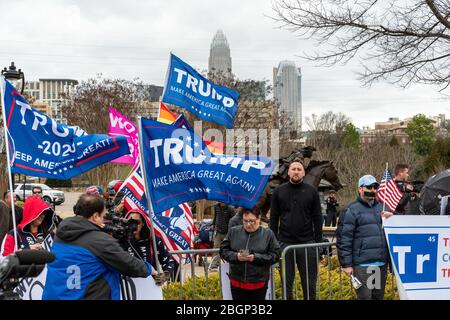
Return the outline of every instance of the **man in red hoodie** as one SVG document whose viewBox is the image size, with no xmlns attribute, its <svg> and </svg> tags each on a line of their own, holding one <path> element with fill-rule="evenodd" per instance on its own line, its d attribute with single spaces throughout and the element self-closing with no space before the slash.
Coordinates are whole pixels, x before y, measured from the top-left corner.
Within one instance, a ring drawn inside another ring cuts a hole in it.
<svg viewBox="0 0 450 320">
<path fill-rule="evenodd" d="M 53 221 L 54 211 L 47 203 L 38 196 L 33 195 L 27 198 L 24 204 L 23 211 L 23 218 L 17 229 L 17 246 L 18 250 L 27 249 L 41 249 L 41 243 L 49 233 L 53 226 Z M 3 240 L 1 247 L 1 255 L 4 256 L 14 253 L 15 249 L 15 244 L 14 231 L 10 230 Z"/>
</svg>

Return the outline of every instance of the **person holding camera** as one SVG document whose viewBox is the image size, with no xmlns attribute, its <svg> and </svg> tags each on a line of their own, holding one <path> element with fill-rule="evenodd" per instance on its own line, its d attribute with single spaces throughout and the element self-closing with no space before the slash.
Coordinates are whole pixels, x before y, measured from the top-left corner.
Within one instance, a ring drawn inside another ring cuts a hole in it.
<svg viewBox="0 0 450 320">
<path fill-rule="evenodd" d="M 382 300 L 384 295 L 389 259 L 389 252 L 382 224 L 382 218 L 388 218 L 394 214 L 383 210 L 383 205 L 376 200 L 376 191 L 380 185 L 372 175 L 365 175 L 358 180 L 358 191 L 359 195 L 353 203 L 349 204 L 345 211 L 341 213 L 337 229 L 337 248 L 339 261 L 343 271 L 351 278 L 357 292 L 357 300 Z"/>
<path fill-rule="evenodd" d="M 414 201 L 415 197 L 414 186 L 408 182 L 409 174 L 409 168 L 408 164 L 397 164 L 394 169 L 394 180 L 397 185 L 399 189 L 403 194 L 402 198 L 400 200 L 395 210 L 395 214 L 405 215 L 408 204 L 412 201 Z"/>
<path fill-rule="evenodd" d="M 148 216 L 142 211 L 138 209 L 132 209 L 125 216 L 126 219 L 132 219 L 138 222 L 137 226 L 137 230 L 133 232 L 133 237 L 122 244 L 124 249 L 131 255 L 139 258 L 150 263 L 156 270 L 156 262 L 153 250 L 152 238 L 150 230 L 150 222 Z M 155 236 L 156 240 L 156 245 L 158 253 L 158 260 L 165 275 L 162 281 L 171 279 L 174 280 L 175 274 L 176 264 L 172 257 L 166 249 L 161 239 Z"/>
<path fill-rule="evenodd" d="M 149 263 L 132 256 L 122 248 L 117 240 L 102 230 L 104 226 L 103 218 L 106 212 L 103 198 L 95 195 L 82 194 L 74 207 L 75 216 L 64 219 L 59 226 L 56 235 L 51 251 L 56 257 L 55 261 L 49 263 L 45 287 L 43 293 L 43 300 L 79 300 L 83 299 L 96 300 L 120 300 L 120 275 L 135 277 L 146 277 L 157 274 Z"/>
<path fill-rule="evenodd" d="M 266 295 L 270 273 L 271 266 L 279 261 L 280 255 L 280 246 L 272 230 L 263 228 L 260 223 L 261 210 L 256 207 L 252 209 L 242 209 L 243 217 L 243 225 L 231 228 L 222 243 L 220 249 L 220 256 L 230 264 L 230 270 L 229 274 L 231 289 L 233 300 L 264 300 Z"/>
<path fill-rule="evenodd" d="M 42 248 L 41 244 L 47 236 L 52 231 L 54 224 L 54 211 L 40 196 L 28 196 L 24 204 L 23 211 L 23 217 L 21 222 L 17 228 L 17 246 L 18 250 L 27 249 L 36 249 L 38 250 Z M 1 255 L 4 256 L 14 253 L 15 249 L 15 245 L 14 230 L 10 230 L 3 240 L 1 248 Z"/>
<path fill-rule="evenodd" d="M 325 226 L 330 226 L 334 227 L 336 226 L 337 218 L 337 208 L 339 205 L 336 198 L 336 192 L 333 190 L 331 190 L 326 200 L 326 217 Z"/>
</svg>

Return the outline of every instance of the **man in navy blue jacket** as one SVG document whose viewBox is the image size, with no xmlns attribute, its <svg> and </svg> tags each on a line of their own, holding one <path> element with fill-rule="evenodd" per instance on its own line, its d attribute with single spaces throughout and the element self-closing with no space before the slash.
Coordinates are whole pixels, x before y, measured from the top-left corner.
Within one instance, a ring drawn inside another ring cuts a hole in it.
<svg viewBox="0 0 450 320">
<path fill-rule="evenodd" d="M 375 197 L 379 184 L 373 176 L 369 175 L 365 175 L 359 179 L 358 188 L 359 195 L 355 201 L 349 205 L 341 215 L 337 230 L 337 246 L 339 259 L 342 269 L 347 275 L 355 277 L 363 284 L 357 290 L 357 299 L 362 300 L 383 300 L 387 274 L 387 268 L 389 261 L 389 253 L 382 225 L 382 218 L 389 218 L 394 213 L 382 211 L 382 205 L 377 201 Z"/>
<path fill-rule="evenodd" d="M 55 254 L 56 258 L 52 263 L 48 264 L 48 271 L 43 296 L 43 300 L 79 300 L 83 299 L 104 300 L 120 300 L 120 274 L 132 277 L 146 277 L 152 274 L 156 274 L 149 263 L 132 256 L 121 247 L 118 241 L 108 234 L 101 230 L 103 226 L 103 218 L 105 214 L 104 200 L 100 196 L 84 194 L 79 199 L 74 208 L 76 216 L 64 219 L 58 227 L 55 240 L 51 250 Z"/>
</svg>

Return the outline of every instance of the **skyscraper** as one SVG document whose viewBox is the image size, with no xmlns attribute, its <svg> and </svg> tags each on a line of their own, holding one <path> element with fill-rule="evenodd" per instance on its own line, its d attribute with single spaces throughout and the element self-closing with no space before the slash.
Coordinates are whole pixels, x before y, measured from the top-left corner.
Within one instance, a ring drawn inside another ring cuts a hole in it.
<svg viewBox="0 0 450 320">
<path fill-rule="evenodd" d="M 218 30 L 213 39 L 211 45 L 210 49 L 210 53 L 208 67 L 208 73 L 217 73 L 221 72 L 226 76 L 231 76 L 232 68 L 232 62 L 230 52 L 230 48 L 227 40 L 222 30 Z"/>
<path fill-rule="evenodd" d="M 293 125 L 293 130 L 300 132 L 302 127 L 301 78 L 301 69 L 296 67 L 295 62 L 284 60 L 279 63 L 278 68 L 274 67 L 273 72 L 274 97 L 279 109 L 281 116 L 287 119 L 292 119 L 289 124 Z M 279 120 L 283 122 L 283 118 Z"/>
</svg>

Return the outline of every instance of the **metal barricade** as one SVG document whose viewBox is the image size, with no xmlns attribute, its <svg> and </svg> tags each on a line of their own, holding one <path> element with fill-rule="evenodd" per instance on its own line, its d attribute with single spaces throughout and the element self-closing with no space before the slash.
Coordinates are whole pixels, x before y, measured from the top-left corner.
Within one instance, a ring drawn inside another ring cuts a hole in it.
<svg viewBox="0 0 450 320">
<path fill-rule="evenodd" d="M 337 256 L 336 242 L 323 242 L 321 243 L 302 244 L 296 245 L 290 245 L 284 248 L 281 255 L 281 272 L 282 294 L 282 299 L 287 301 L 286 264 L 286 257 L 289 252 L 293 250 L 293 263 L 294 281 L 293 286 L 295 290 L 295 298 L 298 298 L 297 285 L 297 271 L 298 267 L 296 250 L 304 250 L 305 261 L 301 264 L 307 269 L 303 272 L 306 276 L 306 292 L 302 292 L 306 296 L 306 300 L 315 299 L 320 300 L 324 298 L 330 300 L 334 298 L 336 292 L 333 292 L 332 275 L 331 264 L 332 266 L 331 256 Z M 317 273 L 317 282 L 314 284 L 317 292 L 315 297 L 310 296 L 310 281 L 308 271 L 308 257 L 308 253 L 311 249 L 315 251 L 312 255 L 316 257 Z M 351 284 L 350 277 L 345 276 L 343 281 L 342 269 L 338 266 L 339 278 L 339 300 L 343 300 L 343 285 L 344 281 L 347 281 L 346 287 L 350 289 L 350 299 L 355 299 L 355 292 Z M 322 290 L 321 281 L 321 268 L 323 268 L 323 259 L 326 259 L 328 290 Z M 391 289 L 391 299 L 395 299 L 394 280 L 394 274 L 391 274 L 391 280 L 392 284 Z M 326 297 L 322 296 L 322 291 L 326 291 Z M 294 297 L 294 292 L 292 292 L 292 296 Z"/>
<path fill-rule="evenodd" d="M 314 250 L 317 267 L 317 281 L 315 285 L 317 289 L 315 297 L 311 297 L 309 291 L 309 283 L 308 270 L 306 270 L 306 290 L 305 294 L 307 299 L 311 299 L 315 298 L 319 300 L 326 299 L 330 300 L 335 299 L 344 300 L 344 294 L 343 289 L 345 283 L 345 299 L 355 299 L 356 295 L 351 283 L 350 277 L 346 275 L 342 276 L 342 271 L 335 258 L 333 258 L 333 263 L 336 268 L 332 269 L 332 256 L 337 257 L 336 242 L 324 242 L 322 243 L 317 243 L 297 245 L 291 245 L 284 248 L 281 255 L 280 265 L 280 270 L 276 267 L 272 266 L 271 279 L 271 296 L 275 299 L 275 292 L 281 289 L 281 299 L 287 300 L 286 275 L 286 255 L 293 250 L 294 257 L 293 259 L 295 276 L 293 285 L 295 290 L 294 298 L 298 298 L 297 282 L 300 280 L 297 276 L 297 264 L 295 250 L 305 250 L 305 264 L 307 269 L 308 263 L 308 250 Z M 178 255 L 182 257 L 180 267 L 175 278 L 180 275 L 180 282 L 179 300 L 187 299 L 183 291 L 183 284 L 185 280 L 181 270 L 187 258 L 190 258 L 190 277 L 192 280 L 192 299 L 196 300 L 200 297 L 197 292 L 196 283 L 199 271 L 204 274 L 206 291 L 204 298 L 208 300 L 210 297 L 209 293 L 210 289 L 210 281 L 209 276 L 213 271 L 210 267 L 212 261 L 208 262 L 208 256 L 219 252 L 219 248 L 213 249 L 204 249 L 177 251 L 170 251 L 170 255 Z M 195 268 L 196 258 L 203 258 L 204 262 L 203 269 Z M 275 288 L 275 272 L 279 271 L 281 287 Z M 392 274 L 391 298 L 394 299 L 395 292 L 394 287 L 394 275 Z M 219 286 L 222 287 L 221 270 L 221 265 L 219 262 Z M 336 287 L 336 278 L 339 278 L 339 285 Z M 323 274 L 323 268 L 326 268 L 326 275 Z M 333 284 L 332 277 L 335 279 Z M 218 255 L 215 258 L 220 259 Z M 340 273 L 337 276 L 336 272 Z"/>
<path fill-rule="evenodd" d="M 211 272 L 210 265 L 207 260 L 208 255 L 211 255 L 219 252 L 220 251 L 219 247 L 214 249 L 200 249 L 186 250 L 170 251 L 169 253 L 172 255 L 179 255 L 181 263 L 176 275 L 175 278 L 179 278 L 177 277 L 180 276 L 180 300 L 183 300 L 183 281 L 184 283 L 182 268 L 186 259 L 190 260 L 191 269 L 191 273 L 190 277 L 192 278 L 193 296 L 195 301 L 197 297 L 196 284 L 195 264 L 197 260 L 193 258 L 199 258 L 204 260 L 204 265 L 203 269 L 205 273 L 206 299 L 210 298 L 209 297 L 209 273 Z M 218 270 L 220 276 L 220 262 Z M 218 254 L 215 258 L 220 259 Z"/>
<path fill-rule="evenodd" d="M 172 255 L 179 255 L 181 263 L 180 266 L 182 266 L 184 261 L 189 258 L 190 262 L 190 270 L 191 268 L 190 278 L 192 279 L 192 283 L 193 299 L 196 300 L 198 295 L 197 296 L 196 283 L 196 271 L 195 267 L 196 259 L 194 258 L 203 258 L 204 261 L 202 271 L 203 269 L 205 277 L 206 295 L 205 297 L 208 301 L 209 295 L 209 276 L 212 270 L 209 266 L 213 265 L 213 260 L 209 263 L 207 257 L 208 255 L 212 255 L 220 251 L 219 247 L 214 249 L 198 249 L 178 251 L 170 251 L 169 253 Z M 181 301 L 183 297 L 183 284 L 184 280 L 183 277 L 182 268 L 180 267 L 175 277 L 176 279 L 181 274 L 180 281 L 180 293 L 179 297 Z M 273 266 L 271 270 L 270 285 L 271 290 L 270 294 L 275 300 L 275 288 L 274 271 Z M 219 263 L 218 271 L 219 275 L 219 285 L 222 289 L 221 267 L 221 263 Z M 212 259 L 220 259 L 219 255 L 211 257 Z"/>
</svg>

